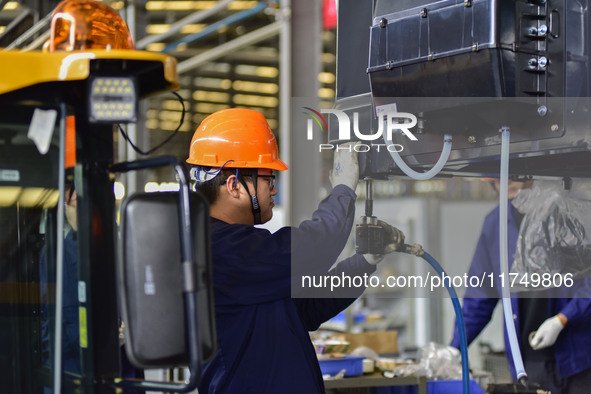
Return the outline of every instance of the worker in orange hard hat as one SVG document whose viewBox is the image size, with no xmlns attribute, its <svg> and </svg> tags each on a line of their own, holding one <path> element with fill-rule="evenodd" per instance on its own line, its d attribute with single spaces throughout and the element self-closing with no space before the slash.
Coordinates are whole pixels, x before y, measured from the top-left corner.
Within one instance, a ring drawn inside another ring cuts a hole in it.
<svg viewBox="0 0 591 394">
<path fill-rule="evenodd" d="M 356 254 L 332 268 L 348 239 L 354 219 L 355 191 L 358 180 L 357 154 L 353 149 L 336 151 L 331 179 L 334 188 L 313 215 L 313 220 L 304 221 L 299 227 L 284 227 L 273 233 L 252 225 L 268 221 L 272 217 L 273 197 L 277 194 L 272 171 L 283 171 L 289 167 L 279 159 L 276 140 L 263 115 L 249 109 L 227 109 L 212 114 L 201 123 L 193 137 L 187 162 L 191 165 L 191 178 L 197 182 L 197 190 L 204 194 L 210 203 L 211 243 L 218 349 L 212 360 L 204 366 L 198 392 L 209 393 L 324 393 L 324 388 L 321 370 L 308 333 L 343 310 L 363 292 L 364 288 L 347 288 L 345 293 L 330 293 L 318 294 L 319 290 L 299 289 L 293 284 L 300 283 L 303 276 L 317 273 L 332 276 L 341 275 L 371 275 L 382 256 Z"/>
</svg>

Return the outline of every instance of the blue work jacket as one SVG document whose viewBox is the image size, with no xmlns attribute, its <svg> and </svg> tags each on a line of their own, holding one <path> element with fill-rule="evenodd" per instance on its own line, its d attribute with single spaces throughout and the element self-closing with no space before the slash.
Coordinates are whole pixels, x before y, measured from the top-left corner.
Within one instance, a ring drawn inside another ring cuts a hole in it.
<svg viewBox="0 0 591 394">
<path fill-rule="evenodd" d="M 285 227 L 274 233 L 248 225 L 230 224 L 215 219 L 211 219 L 212 256 L 218 349 L 213 359 L 204 367 L 199 387 L 199 393 L 324 393 L 324 385 L 316 355 L 308 333 L 347 307 L 364 289 L 354 289 L 354 293 L 348 293 L 349 298 L 328 298 L 324 292 L 317 298 L 296 298 L 292 296 L 297 291 L 297 283 L 302 275 L 313 273 L 359 275 L 370 274 L 376 270 L 360 254 L 344 260 L 331 270 L 347 241 L 353 224 L 356 194 L 348 187 L 339 184 L 320 204 L 311 220 L 305 221 L 297 228 Z"/>
<path fill-rule="evenodd" d="M 559 372 L 564 379 L 591 367 L 591 282 L 588 278 L 580 280 L 575 280 L 574 298 L 549 298 L 548 305 L 547 318 L 562 312 L 568 319 L 568 323 L 558 337 L 553 349 Z M 463 311 L 468 345 L 481 332 L 490 320 L 494 309 L 500 298 L 501 289 L 499 280 L 500 268 L 499 239 L 499 207 L 496 207 L 485 219 L 481 233 L 470 267 L 468 275 L 482 277 L 483 273 L 487 275 L 492 272 L 497 282 L 495 291 L 496 295 L 491 296 L 490 292 L 477 288 L 467 288 L 463 302 Z M 508 216 L 508 246 L 509 266 L 512 267 L 519 231 L 515 208 L 509 203 Z M 513 312 L 513 317 L 518 337 L 520 330 L 519 305 L 518 298 L 512 296 L 511 301 Z M 516 374 L 511 353 L 506 328 L 505 331 L 505 351 L 513 378 L 516 379 Z M 451 345 L 459 348 L 459 339 L 457 325 Z"/>
<path fill-rule="evenodd" d="M 64 370 L 75 373 L 80 373 L 79 315 L 78 292 L 78 250 L 77 235 L 76 231 L 71 231 L 64 237 L 63 258 L 63 297 L 62 326 L 63 330 L 62 345 L 62 357 Z M 40 285 L 42 328 L 42 354 L 43 362 L 49 364 L 51 356 L 50 349 L 50 332 L 52 320 L 49 315 L 55 316 L 55 304 L 49 300 L 56 296 L 50 293 L 48 286 L 56 283 L 55 272 L 49 273 L 47 250 L 43 248 L 40 254 Z"/>
</svg>

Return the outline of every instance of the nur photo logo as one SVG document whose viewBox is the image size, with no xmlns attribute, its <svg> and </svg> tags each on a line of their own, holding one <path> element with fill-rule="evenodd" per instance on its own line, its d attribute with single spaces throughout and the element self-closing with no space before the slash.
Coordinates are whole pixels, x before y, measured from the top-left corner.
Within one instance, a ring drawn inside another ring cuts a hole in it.
<svg viewBox="0 0 591 394">
<path fill-rule="evenodd" d="M 417 119 L 415 115 L 410 113 L 396 111 L 396 106 L 390 106 L 386 109 L 382 108 L 377 110 L 378 120 L 378 129 L 374 132 L 365 133 L 360 130 L 359 121 L 360 116 L 358 112 L 348 113 L 344 111 L 335 109 L 323 109 L 317 111 L 309 107 L 302 107 L 305 109 L 304 114 L 310 117 L 307 121 L 306 134 L 307 140 L 313 140 L 314 133 L 314 129 L 318 129 L 322 132 L 328 133 L 328 125 L 327 118 L 322 114 L 332 115 L 336 118 L 338 131 L 337 140 L 342 142 L 354 140 L 363 141 L 353 146 L 356 152 L 366 152 L 372 149 L 379 151 L 384 148 L 391 152 L 401 152 L 404 147 L 400 144 L 391 143 L 393 134 L 396 132 L 402 134 L 412 141 L 418 141 L 417 137 L 409 130 L 417 125 Z M 325 144 L 319 144 L 319 151 L 326 150 L 339 149 L 334 144 L 329 143 Z M 382 138 L 387 143 L 376 143 Z"/>
</svg>

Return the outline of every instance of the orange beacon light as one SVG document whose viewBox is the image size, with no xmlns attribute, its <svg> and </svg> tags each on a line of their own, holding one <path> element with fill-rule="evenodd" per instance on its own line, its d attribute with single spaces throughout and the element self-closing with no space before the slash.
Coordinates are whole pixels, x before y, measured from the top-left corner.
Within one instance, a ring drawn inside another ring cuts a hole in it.
<svg viewBox="0 0 591 394">
<path fill-rule="evenodd" d="M 109 6 L 94 0 L 63 0 L 55 9 L 51 23 L 50 38 L 43 48 L 49 52 L 100 49 L 134 49 L 134 44 L 129 29 L 121 17 Z"/>
</svg>

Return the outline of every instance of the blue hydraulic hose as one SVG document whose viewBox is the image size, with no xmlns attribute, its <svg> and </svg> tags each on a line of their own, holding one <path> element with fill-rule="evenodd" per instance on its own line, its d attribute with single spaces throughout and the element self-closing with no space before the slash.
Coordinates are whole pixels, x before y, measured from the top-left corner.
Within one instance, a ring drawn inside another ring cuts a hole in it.
<svg viewBox="0 0 591 394">
<path fill-rule="evenodd" d="M 451 298 L 456 316 L 460 342 L 462 369 L 463 393 L 468 394 L 470 393 L 469 360 L 468 359 L 468 348 L 465 327 L 461 305 L 460 304 L 455 290 L 449 281 L 444 281 L 444 283 L 448 291 Z M 441 266 L 431 255 L 425 252 L 421 257 L 431 265 L 439 275 L 439 276 L 443 278 L 447 275 Z"/>
</svg>

